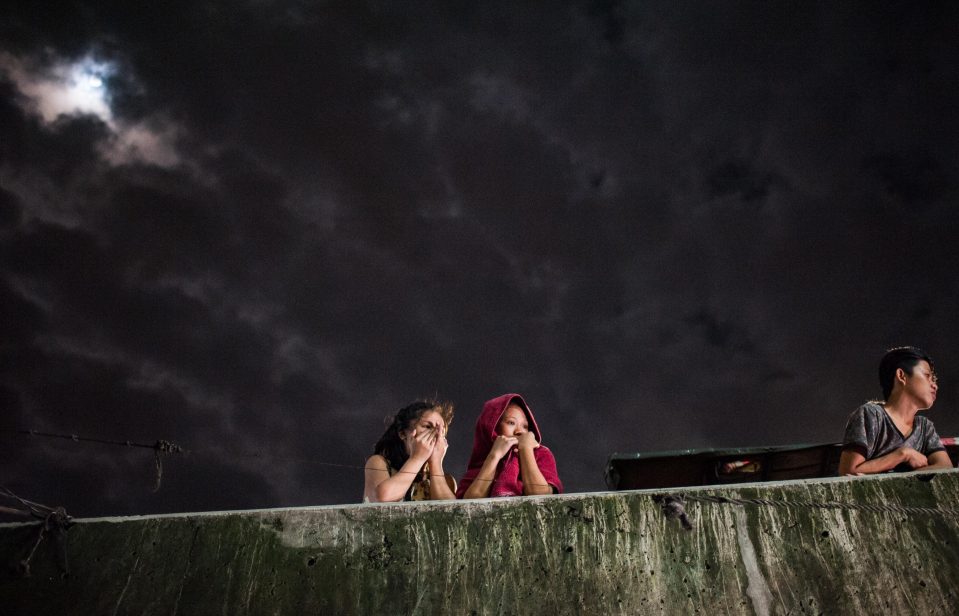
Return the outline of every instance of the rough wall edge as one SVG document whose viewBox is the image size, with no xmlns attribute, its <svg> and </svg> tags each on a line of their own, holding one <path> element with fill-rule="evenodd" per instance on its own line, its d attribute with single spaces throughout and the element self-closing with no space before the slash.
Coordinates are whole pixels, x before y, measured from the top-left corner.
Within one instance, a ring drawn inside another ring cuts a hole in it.
<svg viewBox="0 0 959 616">
<path fill-rule="evenodd" d="M 746 488 L 773 488 L 803 485 L 897 480 L 913 477 L 917 479 L 934 474 L 959 473 L 959 469 L 939 469 L 904 473 L 892 473 L 855 477 L 835 477 L 765 482 L 738 483 L 704 486 L 694 486 L 636 490 L 571 493 L 556 495 L 490 498 L 470 500 L 387 503 L 359 503 L 317 506 L 297 506 L 277 508 L 189 512 L 132 516 L 113 516 L 90 518 L 77 518 L 72 521 L 76 524 L 93 523 L 119 523 L 159 519 L 202 518 L 237 515 L 265 515 L 287 512 L 328 511 L 361 509 L 410 508 L 427 507 L 434 509 L 481 506 L 485 508 L 508 503 L 546 500 L 552 502 L 618 495 L 691 493 L 735 490 Z M 0 523 L 0 528 L 9 528 L 37 524 L 33 521 Z"/>
</svg>

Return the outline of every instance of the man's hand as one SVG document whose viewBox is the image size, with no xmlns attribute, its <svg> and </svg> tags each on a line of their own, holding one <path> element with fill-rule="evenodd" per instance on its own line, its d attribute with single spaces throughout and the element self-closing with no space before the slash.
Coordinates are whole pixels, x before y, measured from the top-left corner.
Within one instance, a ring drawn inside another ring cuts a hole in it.
<svg viewBox="0 0 959 616">
<path fill-rule="evenodd" d="M 903 461 L 907 463 L 911 468 L 916 469 L 928 466 L 928 461 L 927 457 L 914 449 L 907 447 L 901 447 L 899 450 L 903 457 Z"/>
</svg>

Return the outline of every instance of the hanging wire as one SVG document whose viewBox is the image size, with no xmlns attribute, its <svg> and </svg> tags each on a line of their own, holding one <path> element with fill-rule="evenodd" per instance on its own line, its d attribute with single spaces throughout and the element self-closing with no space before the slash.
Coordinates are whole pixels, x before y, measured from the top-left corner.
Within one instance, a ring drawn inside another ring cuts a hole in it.
<svg viewBox="0 0 959 616">
<path fill-rule="evenodd" d="M 150 449 L 154 450 L 156 475 L 153 492 L 158 492 L 161 486 L 163 470 L 161 455 L 166 455 L 184 452 L 183 448 L 176 444 L 165 440 L 157 440 L 153 444 L 141 443 L 130 440 L 123 441 L 91 437 L 83 437 L 76 434 L 64 434 L 38 431 L 34 430 L 16 430 L 2 429 L 3 433 L 67 440 L 75 442 L 85 442 L 108 445 Z"/>
<path fill-rule="evenodd" d="M 270 452 L 246 452 L 227 449 L 195 448 L 188 449 L 166 440 L 157 440 L 152 444 L 127 440 L 119 440 L 82 436 L 75 434 L 58 433 L 33 430 L 22 430 L 0 429 L 0 433 L 12 434 L 22 436 L 39 437 L 105 445 L 149 449 L 154 450 L 155 470 L 155 479 L 153 492 L 158 492 L 161 485 L 163 471 L 162 464 L 162 456 L 172 454 L 197 455 L 224 455 L 236 458 L 251 458 L 255 459 L 266 458 L 306 462 L 314 465 L 355 470 L 383 470 L 379 468 L 349 464 L 322 461 L 315 458 Z M 416 475 L 420 472 L 396 470 L 393 474 L 409 474 Z M 492 482 L 496 479 L 485 479 L 475 478 L 474 482 Z M 549 484 L 528 483 L 532 486 L 550 487 Z"/>
<path fill-rule="evenodd" d="M 5 507 L 0 507 L 1 512 L 37 518 L 42 521 L 37 527 L 37 533 L 32 545 L 26 556 L 17 563 L 17 568 L 23 577 L 29 577 L 31 560 L 45 537 L 52 533 L 56 537 L 59 548 L 59 566 L 64 575 L 69 574 L 66 550 L 66 530 L 74 523 L 63 507 L 51 507 L 22 498 L 5 486 L 0 485 L 0 496 L 15 500 L 26 508 L 20 509 Z"/>
</svg>

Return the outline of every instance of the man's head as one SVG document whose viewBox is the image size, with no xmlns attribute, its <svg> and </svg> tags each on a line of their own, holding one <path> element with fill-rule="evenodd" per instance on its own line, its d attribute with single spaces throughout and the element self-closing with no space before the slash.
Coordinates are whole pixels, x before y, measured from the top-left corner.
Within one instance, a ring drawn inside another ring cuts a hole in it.
<svg viewBox="0 0 959 616">
<path fill-rule="evenodd" d="M 912 375 L 916 365 L 923 361 L 928 363 L 929 369 L 934 373 L 934 363 L 927 353 L 916 347 L 907 346 L 889 349 L 881 360 L 879 366 L 879 378 L 884 400 L 888 400 L 894 388 L 896 380 L 897 370 L 902 369 L 906 375 Z"/>
</svg>

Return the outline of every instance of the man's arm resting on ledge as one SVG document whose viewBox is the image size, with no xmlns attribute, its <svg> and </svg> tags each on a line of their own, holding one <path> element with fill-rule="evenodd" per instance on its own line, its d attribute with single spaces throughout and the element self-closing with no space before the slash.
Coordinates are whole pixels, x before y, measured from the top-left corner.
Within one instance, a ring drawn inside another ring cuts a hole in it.
<svg viewBox="0 0 959 616">
<path fill-rule="evenodd" d="M 906 447 L 901 447 L 885 455 L 868 460 L 860 453 L 853 449 L 844 449 L 841 454 L 838 472 L 839 476 L 881 473 L 892 469 L 904 462 L 908 462 L 911 468 L 916 469 L 926 467 L 929 463 L 926 457 L 914 449 Z"/>
<path fill-rule="evenodd" d="M 946 451 L 942 450 L 931 453 L 928 457 L 929 466 L 925 469 L 950 469 L 954 468 L 950 458 Z"/>
</svg>

